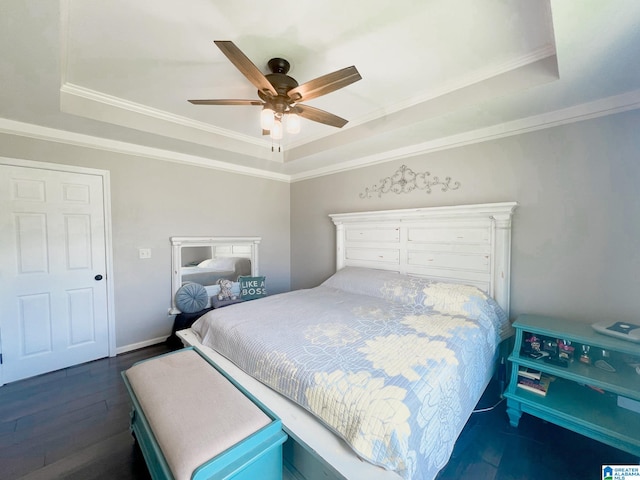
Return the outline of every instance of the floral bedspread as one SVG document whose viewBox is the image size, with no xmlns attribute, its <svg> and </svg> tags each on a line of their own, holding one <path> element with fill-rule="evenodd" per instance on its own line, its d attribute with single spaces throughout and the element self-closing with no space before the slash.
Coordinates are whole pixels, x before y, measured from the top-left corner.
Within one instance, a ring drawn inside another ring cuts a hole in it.
<svg viewBox="0 0 640 480">
<path fill-rule="evenodd" d="M 347 267 L 316 288 L 286 293 L 211 311 L 192 326 L 204 343 L 228 358 L 246 372 L 310 411 L 347 442 L 358 455 L 372 463 L 394 471 L 407 480 L 431 480 L 447 462 L 456 440 L 490 379 L 499 342 L 511 334 L 511 328 L 505 314 L 491 298 L 475 287 L 443 283 L 383 271 Z"/>
</svg>

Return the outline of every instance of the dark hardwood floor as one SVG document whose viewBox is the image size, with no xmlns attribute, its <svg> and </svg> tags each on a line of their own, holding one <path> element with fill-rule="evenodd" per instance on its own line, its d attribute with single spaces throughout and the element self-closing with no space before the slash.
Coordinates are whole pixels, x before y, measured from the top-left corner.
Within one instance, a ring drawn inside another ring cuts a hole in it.
<svg viewBox="0 0 640 480">
<path fill-rule="evenodd" d="M 0 387 L 0 479 L 49 479 L 60 478 L 84 480 L 95 479 L 149 479 L 144 461 L 133 443 L 128 427 L 130 408 L 128 397 L 120 372 L 139 360 L 170 351 L 166 345 L 161 344 L 125 354 L 72 367 Z"/>
<path fill-rule="evenodd" d="M 22 478 L 31 480 L 40 479 L 149 479 L 144 462 L 134 445 L 128 430 L 130 405 L 120 372 L 138 361 L 170 350 L 166 345 L 158 345 L 111 358 L 88 363 L 0 387 L 0 480 Z M 440 474 L 437 480 L 500 480 L 561 478 L 565 480 L 601 480 L 601 464 L 637 464 L 637 459 L 630 455 L 524 414 L 519 429 L 511 428 L 508 423 L 503 402 L 490 412 L 474 414 L 459 439 L 450 462 Z M 497 389 L 492 384 L 480 403 L 481 407 L 493 404 L 498 397 Z"/>
<path fill-rule="evenodd" d="M 625 464 L 638 465 L 638 458 L 630 454 L 524 413 L 517 428 L 510 427 L 506 411 L 505 401 L 489 412 L 473 414 L 465 427 L 456 444 L 452 457 L 447 465 L 440 473 L 436 480 L 536 480 L 541 479 L 584 480 L 602 480 L 602 465 L 615 464 Z M 476 408 L 480 409 L 495 404 L 500 398 L 498 386 L 492 382 Z"/>
</svg>

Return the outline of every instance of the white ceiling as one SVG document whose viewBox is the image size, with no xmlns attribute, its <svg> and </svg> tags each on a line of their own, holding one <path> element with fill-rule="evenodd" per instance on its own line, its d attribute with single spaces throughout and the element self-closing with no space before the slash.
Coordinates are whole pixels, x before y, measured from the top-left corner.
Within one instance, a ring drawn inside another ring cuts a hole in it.
<svg viewBox="0 0 640 480">
<path fill-rule="evenodd" d="M 210 166 L 286 180 L 293 180 L 615 112 L 640 107 L 640 3 L 636 0 L 535 0 L 379 0 L 343 1 L 282 0 L 272 3 L 243 0 L 138 1 L 122 0 L 3 0 L 0 4 L 0 131 L 8 132 Z M 215 46 L 213 40 L 232 40 L 265 74 L 268 59 L 281 56 L 291 63 L 290 75 L 301 83 L 354 64 L 364 79 L 306 103 L 350 120 L 342 130 L 302 119 L 302 132 L 282 139 L 280 152 L 272 152 L 272 140 L 260 134 L 258 106 L 195 106 L 186 101 L 195 98 L 228 98 L 257 99 L 256 89 Z"/>
</svg>

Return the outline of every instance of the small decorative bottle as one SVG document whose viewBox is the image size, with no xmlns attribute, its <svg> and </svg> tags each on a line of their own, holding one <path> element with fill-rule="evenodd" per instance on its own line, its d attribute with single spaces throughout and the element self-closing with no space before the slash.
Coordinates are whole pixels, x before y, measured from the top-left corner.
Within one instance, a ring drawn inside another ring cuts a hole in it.
<svg viewBox="0 0 640 480">
<path fill-rule="evenodd" d="M 590 365 L 591 363 L 591 358 L 589 354 L 590 349 L 590 345 L 582 345 L 581 350 L 582 348 L 582 352 L 580 356 L 580 362 Z"/>
</svg>

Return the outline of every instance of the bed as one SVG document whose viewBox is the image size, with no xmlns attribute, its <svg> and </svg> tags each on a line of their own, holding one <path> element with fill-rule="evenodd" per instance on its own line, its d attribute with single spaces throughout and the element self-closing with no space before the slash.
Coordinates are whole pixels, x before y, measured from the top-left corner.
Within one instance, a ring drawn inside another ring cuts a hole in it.
<svg viewBox="0 0 640 480">
<path fill-rule="evenodd" d="M 331 215 L 336 227 L 337 273 L 315 288 L 285 293 L 210 312 L 180 334 L 184 342 L 199 348 L 278 414 L 293 441 L 285 451 L 287 466 L 299 478 L 432 480 L 447 462 L 456 439 L 492 375 L 501 342 L 512 334 L 508 318 L 510 227 L 514 203 L 476 205 Z"/>
</svg>

